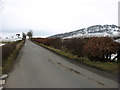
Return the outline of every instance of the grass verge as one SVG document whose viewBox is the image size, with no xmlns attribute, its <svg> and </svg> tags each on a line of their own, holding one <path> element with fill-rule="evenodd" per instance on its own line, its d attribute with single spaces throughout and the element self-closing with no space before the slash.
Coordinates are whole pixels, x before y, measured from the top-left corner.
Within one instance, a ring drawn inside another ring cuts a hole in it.
<svg viewBox="0 0 120 90">
<path fill-rule="evenodd" d="M 56 49 L 52 47 L 47 46 L 43 44 L 36 42 L 32 41 L 35 43 L 38 45 L 39 45 L 54 52 L 69 59 L 74 60 L 83 64 L 96 68 L 100 70 L 109 72 L 113 73 L 118 72 L 118 63 L 116 62 L 104 62 L 96 61 L 92 61 L 87 58 L 81 58 L 74 55 L 70 53 L 60 50 Z"/>
<path fill-rule="evenodd" d="M 5 74 L 3 73 L 8 73 L 11 69 L 14 63 L 14 62 L 18 55 L 20 50 L 22 47 L 24 43 L 24 41 L 22 41 L 18 43 L 16 48 L 13 52 L 12 54 L 11 52 L 11 54 L 5 61 L 4 65 L 2 67 L 2 73 Z"/>
</svg>

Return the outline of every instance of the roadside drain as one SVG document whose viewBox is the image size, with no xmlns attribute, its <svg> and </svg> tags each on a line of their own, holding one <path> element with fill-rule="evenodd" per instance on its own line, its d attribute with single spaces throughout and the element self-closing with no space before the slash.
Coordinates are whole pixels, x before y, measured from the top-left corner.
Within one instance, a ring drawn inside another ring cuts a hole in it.
<svg viewBox="0 0 120 90">
<path fill-rule="evenodd" d="M 4 83 L 5 85 L 6 79 L 8 76 L 8 74 L 3 74 L 0 78 L 0 90 L 4 89 L 3 88 Z"/>
<path fill-rule="evenodd" d="M 57 64 L 66 69 L 75 73 L 79 75 L 81 75 L 87 78 L 88 79 L 93 81 L 99 84 L 100 85 L 106 85 L 102 83 L 95 79 L 91 78 L 90 78 L 87 76 L 78 71 L 68 67 L 59 62 L 54 63 L 56 62 L 55 61 L 53 62 L 54 61 L 49 59 L 50 62 L 54 64 Z"/>
</svg>

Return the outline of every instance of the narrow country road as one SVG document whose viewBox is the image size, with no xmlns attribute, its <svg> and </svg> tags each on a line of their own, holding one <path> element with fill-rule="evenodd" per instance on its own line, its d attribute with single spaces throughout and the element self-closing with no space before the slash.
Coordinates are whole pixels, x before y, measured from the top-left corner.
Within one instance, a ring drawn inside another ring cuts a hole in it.
<svg viewBox="0 0 120 90">
<path fill-rule="evenodd" d="M 53 53 L 50 51 L 42 47 L 35 44 L 28 40 L 26 40 L 26 42 L 21 51 L 16 61 L 16 63 L 13 70 L 9 73 L 9 77 L 7 79 L 6 83 L 4 87 L 7 88 L 118 88 L 118 86 L 117 82 L 114 81 L 89 71 L 83 68 L 73 64 L 69 62 L 62 57 Z"/>
</svg>

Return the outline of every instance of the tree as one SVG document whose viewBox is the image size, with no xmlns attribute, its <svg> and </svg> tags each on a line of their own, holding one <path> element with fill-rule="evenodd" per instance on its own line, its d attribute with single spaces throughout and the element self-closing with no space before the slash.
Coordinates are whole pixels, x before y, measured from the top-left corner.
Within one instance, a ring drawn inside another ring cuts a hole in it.
<svg viewBox="0 0 120 90">
<path fill-rule="evenodd" d="M 118 43 L 113 40 L 109 37 L 92 37 L 94 38 L 90 38 L 84 46 L 84 52 L 87 57 L 92 60 L 96 60 L 105 61 L 111 60 L 111 54 L 116 54 L 118 50 Z"/>
<path fill-rule="evenodd" d="M 20 38 L 20 34 L 16 34 L 17 37 Z"/>
<path fill-rule="evenodd" d="M 22 39 L 25 40 L 26 38 L 26 34 L 24 33 L 22 33 Z"/>
<path fill-rule="evenodd" d="M 32 30 L 30 30 L 27 34 L 27 35 L 29 38 L 30 40 L 32 38 L 33 34 Z"/>
</svg>

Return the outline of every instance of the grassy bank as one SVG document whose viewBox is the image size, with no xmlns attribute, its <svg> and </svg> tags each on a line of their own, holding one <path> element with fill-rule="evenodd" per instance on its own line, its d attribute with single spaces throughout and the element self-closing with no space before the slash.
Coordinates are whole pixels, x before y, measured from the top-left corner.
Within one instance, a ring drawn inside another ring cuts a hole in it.
<svg viewBox="0 0 120 90">
<path fill-rule="evenodd" d="M 24 41 L 20 41 L 22 42 L 18 42 L 15 49 L 10 55 L 4 62 L 2 65 L 2 73 L 8 73 L 11 69 L 17 56 L 18 56 L 19 52 L 22 47 L 24 43 Z"/>
<path fill-rule="evenodd" d="M 52 51 L 60 55 L 70 59 L 73 60 L 74 60 L 80 63 L 91 66 L 92 67 L 105 71 L 113 73 L 118 71 L 118 63 L 116 62 L 104 62 L 96 61 L 92 61 L 86 58 L 81 58 L 74 55 L 70 53 L 56 49 L 52 47 L 47 46 L 43 44 L 36 42 L 32 41 L 35 43 L 39 45 Z"/>
</svg>

